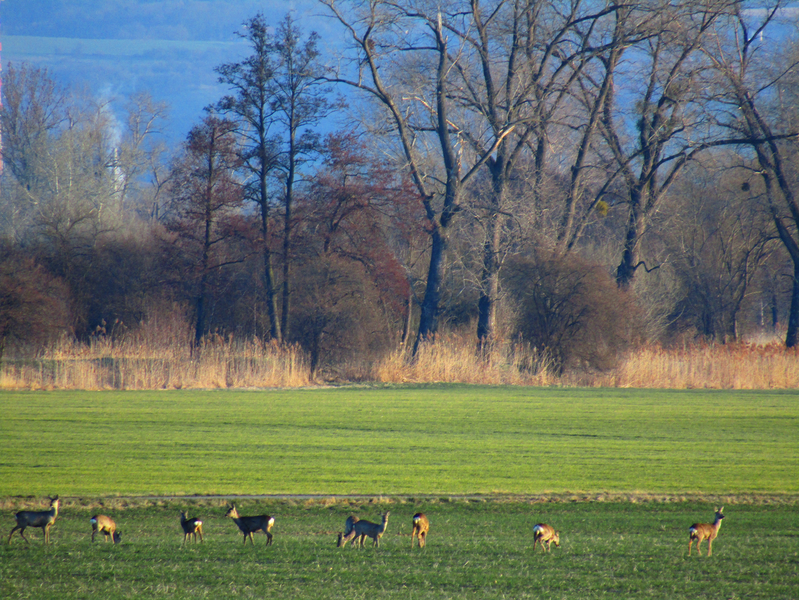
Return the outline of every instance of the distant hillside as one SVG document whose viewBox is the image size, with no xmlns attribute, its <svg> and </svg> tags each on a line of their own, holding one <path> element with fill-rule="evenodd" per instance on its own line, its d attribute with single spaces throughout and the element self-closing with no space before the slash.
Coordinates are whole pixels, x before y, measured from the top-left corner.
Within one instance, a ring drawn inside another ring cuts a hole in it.
<svg viewBox="0 0 799 600">
<path fill-rule="evenodd" d="M 321 11 L 316 0 L 201 0 L 121 0 L 111 3 L 104 0 L 83 0 L 79 3 L 66 3 L 60 0 L 0 0 L 0 15 L 3 64 L 25 62 L 48 69 L 52 75 L 70 85 L 87 86 L 93 93 L 122 103 L 131 93 L 147 90 L 156 100 L 169 102 L 171 109 L 172 121 L 167 132 L 171 142 L 179 142 L 201 117 L 203 108 L 219 99 L 225 90 L 217 82 L 214 66 L 244 58 L 248 48 L 235 34 L 246 19 L 262 11 L 277 23 L 290 8 L 304 17 L 302 22 L 325 27 L 326 21 L 312 18 Z"/>
</svg>

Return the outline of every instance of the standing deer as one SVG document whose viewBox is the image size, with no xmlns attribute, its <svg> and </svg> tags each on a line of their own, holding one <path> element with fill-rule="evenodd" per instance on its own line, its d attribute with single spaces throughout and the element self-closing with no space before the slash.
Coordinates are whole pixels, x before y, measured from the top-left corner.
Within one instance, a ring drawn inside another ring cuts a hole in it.
<svg viewBox="0 0 799 600">
<path fill-rule="evenodd" d="M 386 512 L 382 518 L 382 523 L 379 525 L 366 520 L 361 520 L 353 521 L 353 528 L 349 535 L 344 537 L 339 533 L 338 547 L 345 546 L 348 540 L 353 538 L 359 542 L 360 547 L 364 547 L 364 541 L 367 536 L 374 540 L 373 545 L 379 547 L 379 541 L 386 529 L 390 512 Z"/>
<path fill-rule="evenodd" d="M 701 556 L 701 552 L 700 545 L 703 540 L 708 539 L 708 549 L 707 556 L 712 556 L 712 541 L 717 537 L 721 522 L 724 517 L 723 512 L 723 507 L 716 509 L 714 524 L 701 523 L 693 524 L 689 529 L 689 557 L 691 553 L 691 545 L 695 540 L 698 554 Z"/>
<path fill-rule="evenodd" d="M 106 542 L 107 542 L 110 536 L 114 543 L 117 544 L 121 542 L 121 532 L 116 531 L 116 524 L 110 517 L 103 515 L 96 515 L 91 517 L 90 522 L 92 526 L 92 534 L 91 541 L 94 542 L 95 536 L 98 532 L 103 534 Z"/>
<path fill-rule="evenodd" d="M 184 535 L 182 547 L 190 536 L 193 536 L 193 540 L 196 544 L 198 533 L 200 537 L 200 542 L 203 542 L 202 524 L 203 522 L 198 518 L 187 519 L 185 511 L 180 511 L 180 520 Z"/>
<path fill-rule="evenodd" d="M 274 518 L 268 515 L 250 516 L 240 517 L 235 506 L 232 503 L 230 508 L 224 516 L 232 518 L 244 536 L 244 542 L 245 546 L 248 536 L 254 547 L 253 533 L 259 531 L 263 531 L 268 538 L 266 546 L 271 545 L 273 536 L 270 531 L 275 522 Z"/>
<path fill-rule="evenodd" d="M 537 545 L 540 541 L 542 551 L 546 552 L 551 549 L 551 544 L 554 542 L 557 547 L 559 547 L 559 532 L 549 525 L 545 524 L 536 524 L 533 529 L 534 535 L 534 551 Z M 547 547 L 543 548 L 546 541 Z"/>
<path fill-rule="evenodd" d="M 31 527 L 42 528 L 44 533 L 44 544 L 49 543 L 49 535 L 50 529 L 57 517 L 60 500 L 57 496 L 50 498 L 50 509 L 46 511 L 20 511 L 15 514 L 17 524 L 11 531 L 8 538 L 8 544 L 10 544 L 13 533 L 18 530 L 23 539 L 29 544 L 29 540 L 24 536 L 24 531 L 26 527 Z"/>
<path fill-rule="evenodd" d="M 417 513 L 413 516 L 412 543 L 412 549 L 414 546 L 414 540 L 418 535 L 419 547 L 422 548 L 425 546 L 426 540 L 426 536 L 429 530 L 429 521 L 424 513 Z"/>
</svg>

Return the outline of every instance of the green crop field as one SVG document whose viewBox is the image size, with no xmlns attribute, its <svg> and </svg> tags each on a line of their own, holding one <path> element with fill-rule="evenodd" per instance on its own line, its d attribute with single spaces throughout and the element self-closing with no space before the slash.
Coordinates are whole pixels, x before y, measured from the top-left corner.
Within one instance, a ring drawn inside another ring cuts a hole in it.
<svg viewBox="0 0 799 600">
<path fill-rule="evenodd" d="M 0 496 L 60 494 L 66 496 L 225 494 L 526 494 L 578 492 L 760 494 L 799 493 L 799 395 L 793 392 L 754 392 L 512 388 L 514 387 L 433 386 L 256 391 L 53 392 L 2 392 L 0 400 Z"/>
<path fill-rule="evenodd" d="M 511 388 L 439 385 L 264 391 L 68 392 L 0 392 L 0 521 L 10 533 L 17 509 L 44 509 L 46 494 L 60 494 L 64 502 L 46 548 L 40 530 L 26 530 L 30 546 L 17 536 L 0 546 L 0 598 L 68 599 L 73 598 L 569 598 L 795 598 L 799 575 L 799 395 L 793 392 L 753 392 Z M 392 514 L 380 548 L 335 548 L 335 539 L 349 513 L 376 521 L 386 509 Z M 273 547 L 260 532 L 252 548 L 224 515 L 227 495 L 273 495 L 238 500 L 241 515 L 270 513 L 276 520 Z M 724 502 L 726 515 L 711 557 L 687 557 L 688 525 L 713 520 L 714 502 Z M 123 544 L 90 543 L 90 515 L 111 514 L 123 534 Z M 206 542 L 182 549 L 178 510 L 203 517 Z M 533 551 L 532 526 L 545 521 L 560 529 L 562 545 L 548 554 Z M 433 523 L 427 548 L 410 550 L 410 518 L 422 509 Z"/>
<path fill-rule="evenodd" d="M 607 598 L 698 599 L 795 599 L 799 574 L 799 529 L 795 506 L 726 504 L 724 521 L 711 556 L 687 556 L 688 525 L 713 518 L 712 505 L 690 502 L 578 502 L 539 503 L 424 500 L 360 503 L 277 500 L 240 503 L 241 514 L 269 514 L 275 517 L 273 546 L 266 547 L 264 534 L 256 533 L 254 546 L 244 546 L 234 523 L 224 517 L 225 506 L 208 501 L 150 501 L 132 507 L 119 500 L 107 502 L 103 508 L 67 504 L 52 530 L 50 546 L 44 549 L 38 529 L 27 547 L 19 537 L 0 547 L 0 597 L 45 600 L 131 598 L 143 599 L 242 598 L 309 599 L 441 599 L 550 598 L 584 600 Z M 350 512 L 376 522 L 384 510 L 390 510 L 388 529 L 379 548 L 336 548 L 335 539 Z M 101 511 L 114 517 L 123 535 L 121 545 L 90 540 L 89 516 Z M 180 508 L 204 518 L 205 542 L 181 548 Z M 550 522 L 561 530 L 561 546 L 544 555 L 540 549 L 533 550 L 532 527 L 538 521 Z M 426 549 L 410 548 L 411 515 L 422 509 L 432 522 Z M 2 510 L 2 521 L 11 528 L 11 512 Z"/>
</svg>

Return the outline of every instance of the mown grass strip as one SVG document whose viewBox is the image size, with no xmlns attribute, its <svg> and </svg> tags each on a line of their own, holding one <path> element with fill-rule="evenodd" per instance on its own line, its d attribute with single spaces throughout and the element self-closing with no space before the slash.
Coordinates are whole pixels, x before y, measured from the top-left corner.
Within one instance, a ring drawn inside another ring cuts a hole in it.
<svg viewBox="0 0 799 600">
<path fill-rule="evenodd" d="M 799 395 L 789 392 L 751 392 L 525 388 L 441 385 L 421 386 L 259 391 L 65 392 L 0 392 L 0 496 L 60 494 L 66 496 L 224 494 L 517 494 L 562 493 L 570 491 L 735 494 L 799 493 Z"/>
</svg>

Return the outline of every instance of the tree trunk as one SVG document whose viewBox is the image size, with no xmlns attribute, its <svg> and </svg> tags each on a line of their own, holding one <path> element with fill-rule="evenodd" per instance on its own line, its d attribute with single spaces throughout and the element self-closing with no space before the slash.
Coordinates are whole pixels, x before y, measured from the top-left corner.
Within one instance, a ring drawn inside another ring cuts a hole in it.
<svg viewBox="0 0 799 600">
<path fill-rule="evenodd" d="M 420 343 L 432 337 L 437 332 L 439 305 L 443 278 L 444 256 L 447 246 L 447 238 L 438 225 L 431 233 L 431 254 L 427 277 L 427 281 L 424 298 L 421 305 L 421 311 L 419 327 L 413 349 L 413 356 L 417 353 Z"/>
<path fill-rule="evenodd" d="M 799 263 L 794 262 L 794 275 L 792 285 L 792 291 L 790 308 L 786 338 L 786 347 L 791 348 L 795 347 L 799 341 Z"/>
<path fill-rule="evenodd" d="M 621 261 L 617 268 L 616 275 L 616 284 L 623 289 L 628 289 L 632 285 L 635 273 L 640 263 L 639 258 L 639 244 L 645 228 L 645 219 L 640 190 L 632 191 L 630 202 L 630 210 Z"/>
<path fill-rule="evenodd" d="M 280 324 L 278 318 L 271 253 L 269 248 L 268 229 L 268 201 L 266 197 L 266 183 L 262 181 L 262 195 L 260 203 L 262 227 L 263 257 L 264 277 L 264 284 L 266 295 L 267 310 L 270 326 L 270 338 L 279 342 L 282 340 L 281 335 Z"/>
<path fill-rule="evenodd" d="M 289 164 L 286 180 L 285 205 L 283 240 L 283 271 L 282 294 L 281 332 L 284 339 L 289 336 L 290 300 L 290 272 L 291 268 L 290 249 L 291 226 L 294 182 L 296 171 L 296 130 L 291 126 L 290 133 L 288 158 Z"/>
<path fill-rule="evenodd" d="M 478 320 L 477 327 L 478 351 L 488 350 L 495 333 L 496 317 L 496 309 L 499 286 L 498 282 L 499 276 L 499 263 L 497 259 L 500 243 L 501 226 L 499 222 L 500 215 L 496 209 L 488 218 L 486 237 L 483 248 L 483 264 L 481 278 L 480 296 L 478 302 Z M 495 204 L 494 208 L 498 209 L 499 205 Z"/>
</svg>

